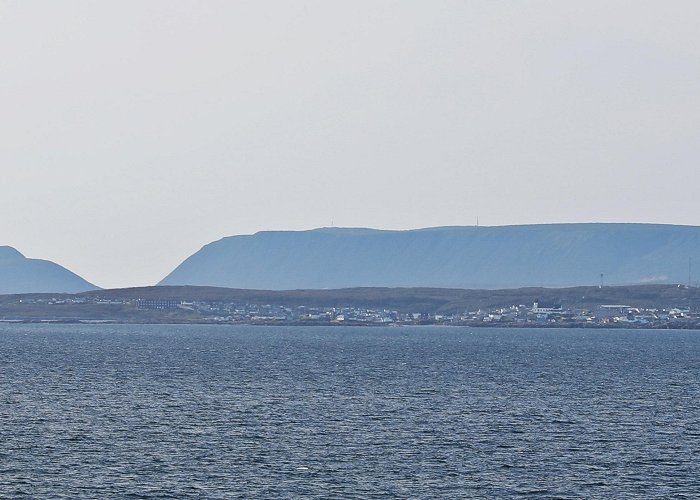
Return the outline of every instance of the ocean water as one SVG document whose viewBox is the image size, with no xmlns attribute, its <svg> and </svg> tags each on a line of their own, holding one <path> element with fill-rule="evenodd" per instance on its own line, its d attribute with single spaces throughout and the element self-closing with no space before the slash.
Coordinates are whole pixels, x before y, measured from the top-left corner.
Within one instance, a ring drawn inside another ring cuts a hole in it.
<svg viewBox="0 0 700 500">
<path fill-rule="evenodd" d="M 536 498 L 700 498 L 700 331 L 483 329 L 422 327 L 409 328 L 56 325 L 0 325 L 0 498 L 485 498 L 526 496 Z"/>
</svg>

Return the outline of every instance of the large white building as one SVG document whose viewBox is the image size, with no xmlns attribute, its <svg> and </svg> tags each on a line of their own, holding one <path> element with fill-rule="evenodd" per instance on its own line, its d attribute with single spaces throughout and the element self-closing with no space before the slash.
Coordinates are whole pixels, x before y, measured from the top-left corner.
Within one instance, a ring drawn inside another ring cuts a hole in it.
<svg viewBox="0 0 700 500">
<path fill-rule="evenodd" d="M 559 314 L 563 312 L 561 305 L 553 305 L 545 307 L 540 307 L 539 301 L 535 301 L 531 311 L 535 314 L 542 315 Z"/>
</svg>

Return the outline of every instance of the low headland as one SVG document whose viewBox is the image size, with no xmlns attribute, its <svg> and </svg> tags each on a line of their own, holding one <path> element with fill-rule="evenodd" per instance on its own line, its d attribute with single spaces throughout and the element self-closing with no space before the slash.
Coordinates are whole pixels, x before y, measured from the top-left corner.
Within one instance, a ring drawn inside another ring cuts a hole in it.
<svg viewBox="0 0 700 500">
<path fill-rule="evenodd" d="M 192 286 L 168 286 L 99 290 L 73 294 L 28 294 L 0 295 L 0 322 L 167 324 L 348 325 L 385 326 L 433 325 L 520 327 L 622 328 L 671 328 L 700 329 L 700 287 L 678 285 L 586 286 L 563 288 L 525 288 L 490 290 L 439 288 L 352 288 L 329 290 L 253 290 Z"/>
</svg>

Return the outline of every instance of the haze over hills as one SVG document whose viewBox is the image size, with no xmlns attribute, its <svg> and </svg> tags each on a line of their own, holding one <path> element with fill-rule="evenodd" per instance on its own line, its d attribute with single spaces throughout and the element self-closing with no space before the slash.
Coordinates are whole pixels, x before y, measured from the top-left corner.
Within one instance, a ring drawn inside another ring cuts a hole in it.
<svg viewBox="0 0 700 500">
<path fill-rule="evenodd" d="M 363 287 L 412 287 L 509 288 L 535 286 L 558 287 L 598 284 L 602 272 L 605 284 L 685 283 L 689 280 L 689 258 L 700 264 L 700 227 L 644 224 L 604 224 L 592 223 L 478 227 L 441 227 L 403 231 L 339 228 L 324 228 L 306 231 L 271 231 L 225 238 L 207 245 L 187 259 L 158 284 L 165 285 L 193 285 L 276 290 Z"/>
<path fill-rule="evenodd" d="M 55 263 L 45 260 L 27 258 L 14 248 L 7 246 L 0 246 L 0 294 L 37 293 L 76 293 L 98 289 L 98 288 L 74 273 Z"/>
</svg>

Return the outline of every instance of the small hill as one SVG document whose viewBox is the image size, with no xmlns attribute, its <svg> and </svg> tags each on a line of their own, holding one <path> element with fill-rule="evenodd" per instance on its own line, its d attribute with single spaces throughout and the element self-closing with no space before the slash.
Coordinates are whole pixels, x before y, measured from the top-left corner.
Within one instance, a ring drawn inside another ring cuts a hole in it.
<svg viewBox="0 0 700 500">
<path fill-rule="evenodd" d="M 607 285 L 687 283 L 689 258 L 700 264 L 700 227 L 644 224 L 551 224 L 490 227 L 444 227 L 402 231 L 388 231 L 368 229 L 325 228 L 306 231 L 273 231 L 225 238 L 207 245 L 186 260 L 161 281 L 160 285 L 192 285 L 274 290 L 367 287 L 432 287 L 471 288 L 564 287 L 599 284 L 601 272 Z"/>
<path fill-rule="evenodd" d="M 349 307 L 389 309 L 407 312 L 438 313 L 452 313 L 479 310 L 489 310 L 523 304 L 531 306 L 534 301 L 560 304 L 566 308 L 594 309 L 603 304 L 628 304 L 635 307 L 656 308 L 688 307 L 696 311 L 700 304 L 700 288 L 675 285 L 633 285 L 629 286 L 583 286 L 567 288 L 543 288 L 539 287 L 483 290 L 472 289 L 418 288 L 366 288 L 295 290 L 252 290 L 189 286 L 162 286 L 104 290 L 82 293 L 80 297 L 124 301 L 139 299 L 212 302 L 262 305 L 266 304 L 289 307 Z M 0 296 L 0 305 L 14 298 Z"/>
<path fill-rule="evenodd" d="M 29 259 L 12 247 L 6 246 L 0 246 L 0 294 L 39 293 L 78 293 L 98 288 L 72 272 L 59 265 L 49 261 L 36 259 Z"/>
</svg>

